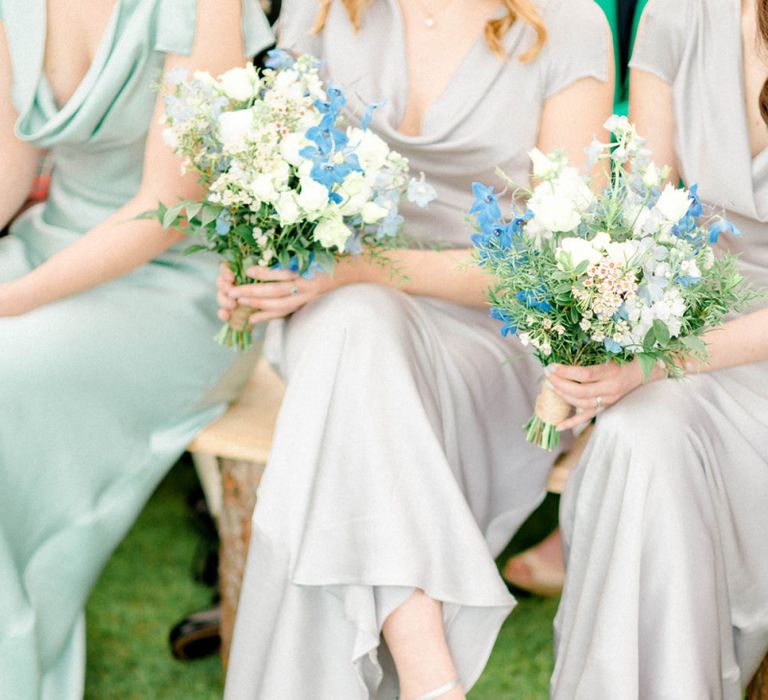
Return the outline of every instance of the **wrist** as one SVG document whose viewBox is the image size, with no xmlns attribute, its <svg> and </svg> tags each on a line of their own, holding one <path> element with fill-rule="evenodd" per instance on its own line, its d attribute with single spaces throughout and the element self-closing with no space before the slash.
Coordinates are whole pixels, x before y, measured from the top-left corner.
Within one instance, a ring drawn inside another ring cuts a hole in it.
<svg viewBox="0 0 768 700">
<path fill-rule="evenodd" d="M 25 290 L 23 282 L 23 278 L 6 283 L 0 284 L 0 316 L 10 317 L 11 316 L 20 316 L 36 308 L 30 290 Z"/>
</svg>

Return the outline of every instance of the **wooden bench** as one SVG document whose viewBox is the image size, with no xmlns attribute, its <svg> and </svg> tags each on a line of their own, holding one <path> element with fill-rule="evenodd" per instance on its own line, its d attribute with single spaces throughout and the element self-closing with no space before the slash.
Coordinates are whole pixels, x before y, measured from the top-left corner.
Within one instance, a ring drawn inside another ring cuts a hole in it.
<svg viewBox="0 0 768 700">
<path fill-rule="evenodd" d="M 220 540 L 220 579 L 222 614 L 222 659 L 226 666 L 249 542 L 251 517 L 256 501 L 256 492 L 271 449 L 273 431 L 284 390 L 283 382 L 265 360 L 260 359 L 239 401 L 232 405 L 224 416 L 203 430 L 189 446 L 211 509 L 219 524 Z M 549 475 L 548 491 L 561 494 L 569 471 L 575 466 L 589 438 L 589 431 L 583 431 L 569 451 L 558 458 Z M 768 655 L 748 689 L 747 700 L 768 700 Z"/>
</svg>

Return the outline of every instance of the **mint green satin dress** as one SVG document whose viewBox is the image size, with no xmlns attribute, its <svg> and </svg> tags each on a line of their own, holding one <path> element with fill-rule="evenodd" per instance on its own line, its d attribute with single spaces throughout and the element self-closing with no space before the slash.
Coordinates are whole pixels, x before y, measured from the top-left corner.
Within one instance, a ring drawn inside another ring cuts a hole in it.
<svg viewBox="0 0 768 700">
<path fill-rule="evenodd" d="M 19 700 L 69 700 L 83 696 L 85 647 L 83 605 L 106 560 L 133 522 L 149 495 L 196 432 L 222 412 L 247 374 L 251 360 L 219 347 L 212 341 L 217 328 L 215 297 L 216 260 L 203 257 L 184 257 L 175 249 L 119 280 L 15 318 L 0 318 L 0 698 Z M 161 73 L 166 53 L 189 54 L 195 34 L 196 0 L 119 0 L 91 68 L 69 103 L 58 109 L 42 74 L 45 24 L 45 0 L 0 0 L 0 16 L 11 48 L 18 136 L 53 155 L 53 178 L 49 201 L 26 212 L 13 226 L 9 237 L 0 239 L 0 282 L 19 278 L 73 242 L 132 198 L 138 189 L 142 173 L 145 139 L 156 97 L 151 87 Z M 248 56 L 272 42 L 270 30 L 256 0 L 244 0 L 244 29 Z"/>
</svg>

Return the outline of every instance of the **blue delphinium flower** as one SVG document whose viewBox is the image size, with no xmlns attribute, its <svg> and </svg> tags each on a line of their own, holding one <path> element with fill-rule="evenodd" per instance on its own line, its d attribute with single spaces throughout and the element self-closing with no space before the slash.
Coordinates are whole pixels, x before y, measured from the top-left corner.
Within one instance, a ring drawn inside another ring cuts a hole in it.
<svg viewBox="0 0 768 700">
<path fill-rule="evenodd" d="M 215 225 L 217 235 L 224 236 L 230 232 L 232 225 L 231 211 L 225 209 L 221 211 L 218 217 L 217 217 Z"/>
<path fill-rule="evenodd" d="M 273 49 L 267 52 L 267 58 L 265 61 L 265 67 L 276 70 L 291 68 L 296 62 L 295 57 L 288 51 L 281 49 Z"/>
<path fill-rule="evenodd" d="M 475 200 L 469 211 L 470 215 L 475 214 L 477 219 L 478 224 L 482 229 L 488 226 L 492 226 L 502 218 L 501 212 L 496 194 L 491 186 L 487 186 L 475 181 L 472 185 L 472 192 Z"/>
<path fill-rule="evenodd" d="M 425 174 L 422 172 L 419 179 L 413 178 L 409 182 L 407 190 L 407 197 L 408 201 L 415 203 L 421 208 L 426 208 L 430 202 L 437 198 L 437 193 L 434 187 L 425 181 Z"/>
<path fill-rule="evenodd" d="M 671 230 L 672 234 L 687 241 L 697 250 L 701 249 L 706 243 L 697 222 L 703 211 L 701 200 L 698 194 L 698 187 L 695 183 L 689 190 L 690 205 L 688 210 L 684 216 Z"/>
<path fill-rule="evenodd" d="M 382 102 L 367 104 L 363 117 L 361 121 L 361 129 L 366 132 L 373 119 L 374 111 L 384 106 L 385 101 L 380 101 Z"/>
<path fill-rule="evenodd" d="M 721 234 L 728 233 L 734 236 L 740 236 L 741 234 L 740 230 L 733 224 L 725 219 L 721 218 L 709 225 L 708 234 L 709 243 L 713 245 L 717 243 Z"/>
<path fill-rule="evenodd" d="M 549 294 L 544 286 L 542 285 L 534 289 L 522 290 L 515 294 L 515 298 L 527 307 L 547 313 L 551 312 L 552 308 L 549 302 Z"/>
<path fill-rule="evenodd" d="M 622 348 L 620 344 L 611 338 L 606 338 L 604 341 L 604 346 L 607 351 L 616 354 L 622 353 Z"/>
<path fill-rule="evenodd" d="M 490 316 L 503 324 L 500 330 L 501 335 L 505 337 L 511 334 L 516 334 L 518 330 L 513 321 L 509 313 L 503 309 L 496 307 L 492 307 L 490 310 Z"/>
</svg>

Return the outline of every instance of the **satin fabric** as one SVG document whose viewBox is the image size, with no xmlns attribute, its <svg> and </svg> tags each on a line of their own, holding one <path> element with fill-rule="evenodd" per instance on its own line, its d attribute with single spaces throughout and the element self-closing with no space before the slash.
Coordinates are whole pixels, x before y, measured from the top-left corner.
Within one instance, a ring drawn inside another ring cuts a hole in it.
<svg viewBox="0 0 768 700">
<path fill-rule="evenodd" d="M 557 655 L 550 695 L 557 700 L 598 700 L 606 698 L 738 700 L 768 648 L 768 561 L 765 541 L 768 520 L 768 361 L 674 381 L 664 380 L 639 389 L 600 416 L 587 451 L 569 481 L 562 502 L 561 521 L 568 546 L 568 575 L 556 622 Z M 656 0 L 648 5 L 631 66 L 655 74 L 672 86 L 676 126 L 676 153 L 686 183 L 698 183 L 702 200 L 723 209 L 744 234 L 739 238 L 727 236 L 721 244 L 741 254 L 741 268 L 760 290 L 768 289 L 768 149 L 752 157 L 748 138 L 741 60 L 740 3 L 736 0 Z"/>
<path fill-rule="evenodd" d="M 0 697 L 16 700 L 72 700 L 83 696 L 85 651 L 83 605 L 108 556 L 126 532 L 153 489 L 201 427 L 221 414 L 247 375 L 252 360 L 218 347 L 212 339 L 217 329 L 215 297 L 216 260 L 182 256 L 179 247 L 121 279 L 17 317 L 0 318 L 0 664 Z M 46 22 L 44 0 L 1 0 L 0 15 L 10 47 L 13 70 L 13 102 L 20 116 L 16 128 L 19 137 L 52 154 L 53 172 L 49 201 L 28 211 L 13 224 L 10 235 L 0 241 L 0 282 L 18 279 L 73 242 L 128 201 L 137 192 L 142 174 L 145 138 L 157 97 L 153 89 L 168 52 L 189 53 L 195 33 L 196 3 L 192 0 L 119 0 L 89 71 L 68 104 L 58 107 L 42 74 Z M 250 53 L 271 42 L 269 28 L 255 3 L 247 2 L 249 22 L 244 28 Z"/>
<path fill-rule="evenodd" d="M 269 329 L 264 351 L 288 381 L 269 462 L 259 491 L 225 691 L 227 699 L 322 700 L 392 699 L 398 693 L 391 656 L 380 636 L 383 621 L 418 587 L 442 603 L 447 638 L 464 688 L 471 688 L 483 669 L 501 624 L 514 605 L 493 560 L 543 497 L 553 456 L 525 442 L 522 427 L 532 412 L 541 369 L 515 340 L 502 338 L 488 311 L 372 285 L 357 285 L 336 290 Z M 480 36 L 443 93 L 426 113 L 421 136 L 405 136 L 396 131 L 404 115 L 407 86 L 402 18 L 396 0 L 375 0 L 366 8 L 360 32 L 354 33 L 341 3 L 332 3 L 326 27 L 319 37 L 308 34 L 316 9 L 315 0 L 290 0 L 283 5 L 281 40 L 285 47 L 314 53 L 324 60 L 327 74 L 350 98 L 349 120 L 360 119 L 363 102 L 387 102 L 374 115 L 373 128 L 437 189 L 438 198 L 425 212 L 410 204 L 403 207 L 407 230 L 420 241 L 467 247 L 471 231 L 466 222 L 473 179 L 496 184 L 495 164 L 525 185 L 529 164 L 526 152 L 535 146 L 544 99 L 582 77 L 608 78 L 610 36 L 599 9 L 589 0 L 540 2 L 550 39 L 538 59 L 525 65 L 517 58 L 534 40 L 532 29 L 518 21 L 504 38 L 508 61 L 497 59 Z"/>
</svg>

